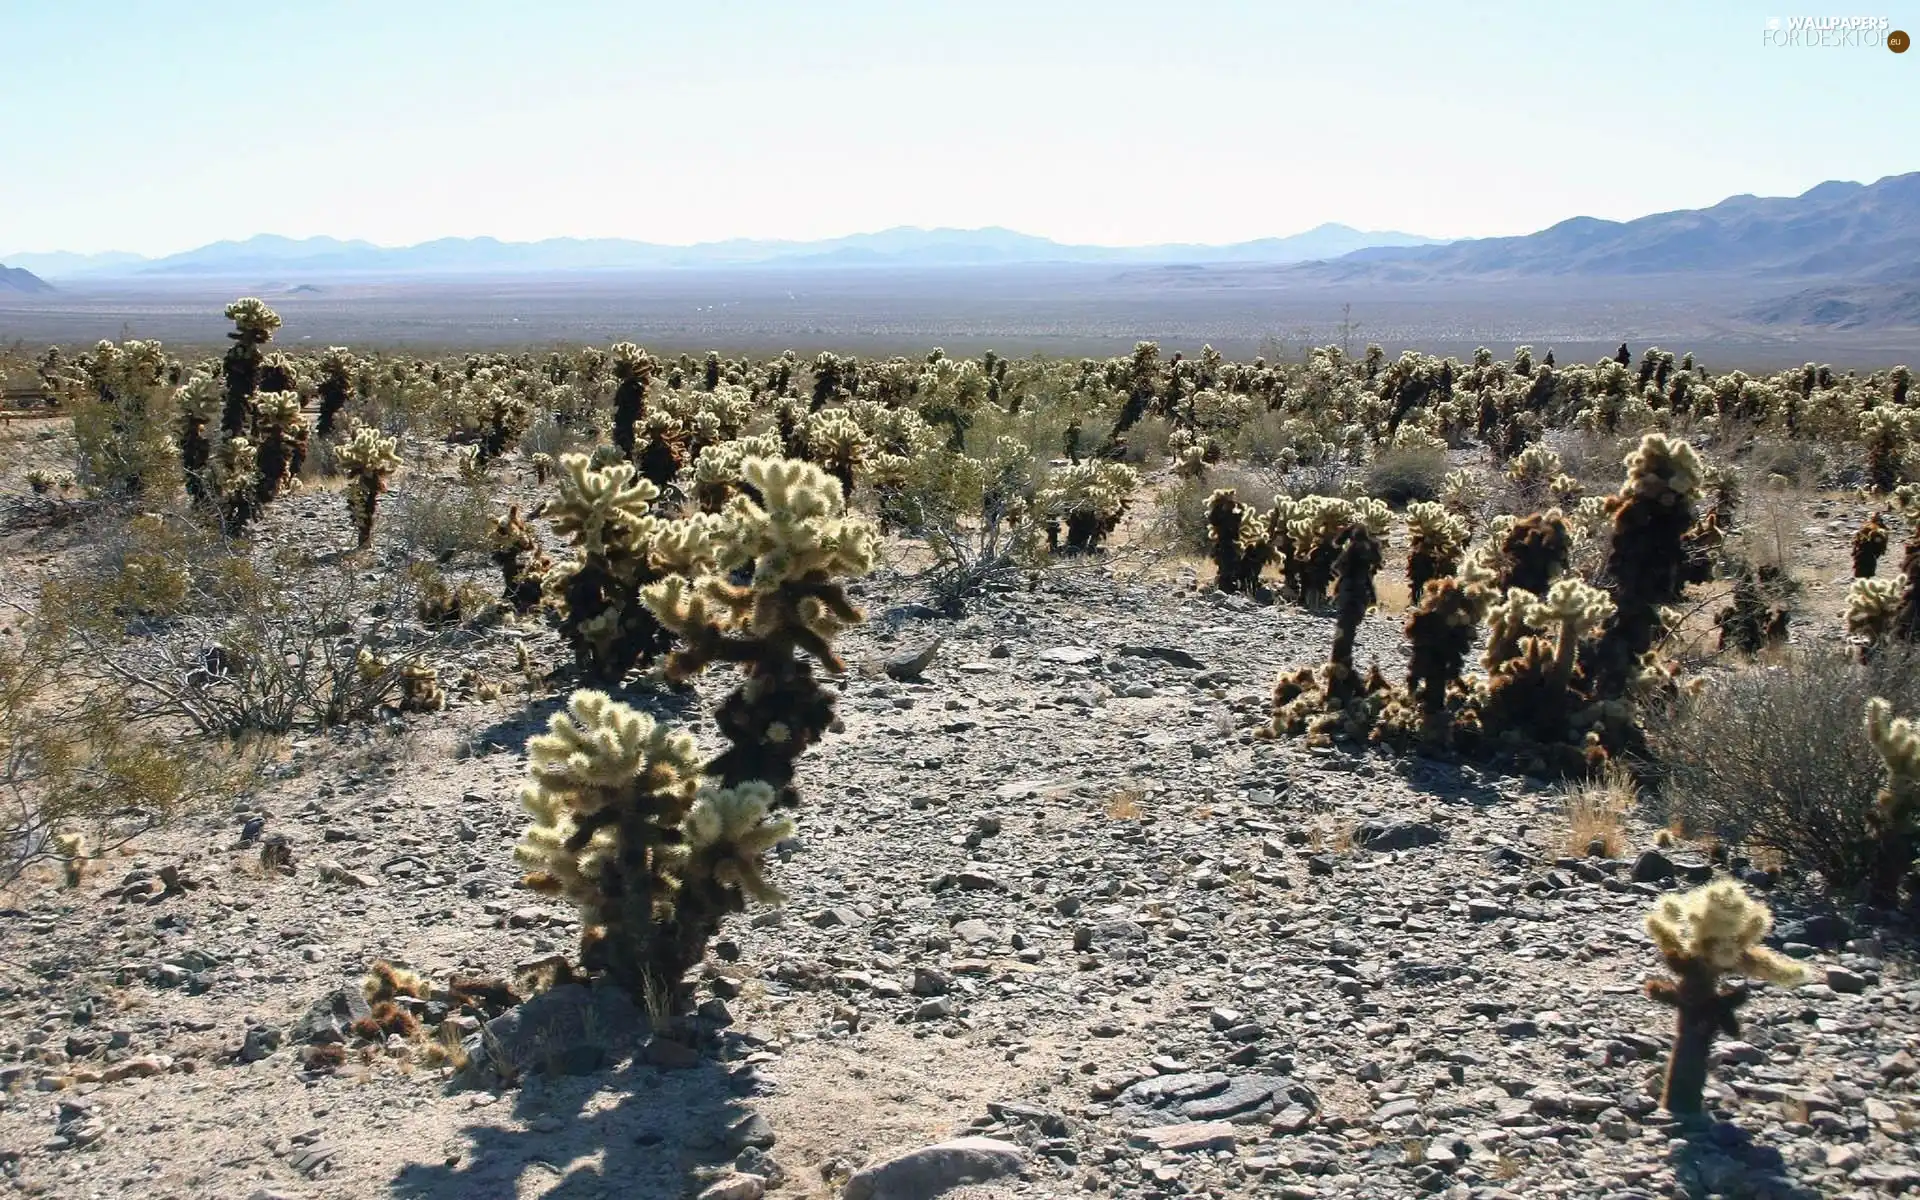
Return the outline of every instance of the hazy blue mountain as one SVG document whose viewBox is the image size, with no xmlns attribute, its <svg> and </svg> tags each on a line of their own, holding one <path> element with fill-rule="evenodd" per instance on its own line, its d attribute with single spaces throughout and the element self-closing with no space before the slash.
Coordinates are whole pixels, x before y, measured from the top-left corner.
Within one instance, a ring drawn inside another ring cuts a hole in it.
<svg viewBox="0 0 1920 1200">
<path fill-rule="evenodd" d="M 0 260 L 16 268 L 28 270 L 46 279 L 78 276 L 93 273 L 111 273 L 137 267 L 149 261 L 143 256 L 129 252 L 113 251 L 91 254 L 63 252 L 48 253 L 20 252 L 0 255 Z"/>
<path fill-rule="evenodd" d="M 1797 197 L 1733 196 L 1709 208 L 1661 213 L 1623 222 L 1578 216 L 1526 236 L 1460 240 L 1441 246 L 1363 249 L 1334 262 L 1304 268 L 1305 273 L 1343 280 L 1404 281 L 1510 277 L 1601 276 L 1672 273 L 1751 274 L 1769 279 L 1822 277 L 1894 283 L 1920 278 L 1920 172 L 1884 178 L 1870 185 L 1840 181 L 1821 183 Z"/>
<path fill-rule="evenodd" d="M 1345 253 L 1359 247 L 1425 245 L 1434 239 L 1396 232 L 1367 232 L 1332 223 L 1295 235 L 1225 245 L 1179 244 L 1133 247 L 1071 245 L 1002 228 L 963 229 L 902 227 L 818 241 L 733 239 L 679 247 L 624 239 L 555 238 L 536 242 L 505 242 L 490 237 L 440 239 L 400 248 L 323 237 L 293 239 L 271 235 L 222 242 L 153 260 L 124 255 L 106 263 L 107 256 L 39 255 L 36 259 L 58 264 L 54 274 L 129 275 L 368 274 L 377 275 L 556 272 L 770 266 L 813 267 L 836 266 L 942 267 L 1026 263 L 1171 263 L 1178 262 L 1293 263 Z"/>
<path fill-rule="evenodd" d="M 32 294 L 50 292 L 54 290 L 52 286 L 28 270 L 0 265 L 0 293 L 9 293 Z"/>
</svg>

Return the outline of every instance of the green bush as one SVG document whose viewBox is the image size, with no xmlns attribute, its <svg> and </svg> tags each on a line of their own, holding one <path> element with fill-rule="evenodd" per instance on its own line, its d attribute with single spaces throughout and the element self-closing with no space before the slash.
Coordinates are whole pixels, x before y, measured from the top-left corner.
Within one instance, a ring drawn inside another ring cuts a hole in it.
<svg viewBox="0 0 1920 1200">
<path fill-rule="evenodd" d="M 1388 448 L 1381 450 L 1367 469 L 1365 482 L 1368 495 L 1384 500 L 1398 510 L 1414 500 L 1429 501 L 1437 498 L 1449 467 L 1446 454 L 1439 449 L 1418 448 Z"/>
<path fill-rule="evenodd" d="M 1864 666 L 1837 649 L 1796 648 L 1766 667 L 1727 675 L 1710 682 L 1697 698 L 1680 700 L 1648 723 L 1650 748 L 1661 775 L 1668 817 L 1690 833 L 1708 833 L 1730 844 L 1771 851 L 1796 868 L 1819 871 L 1833 887 L 1846 889 L 1865 881 L 1874 864 L 1876 839 L 1870 818 L 1885 780 L 1884 761 L 1869 740 L 1863 721 L 1868 701 L 1877 695 L 1890 699 L 1896 712 L 1920 712 L 1920 653 L 1892 645 Z"/>
</svg>

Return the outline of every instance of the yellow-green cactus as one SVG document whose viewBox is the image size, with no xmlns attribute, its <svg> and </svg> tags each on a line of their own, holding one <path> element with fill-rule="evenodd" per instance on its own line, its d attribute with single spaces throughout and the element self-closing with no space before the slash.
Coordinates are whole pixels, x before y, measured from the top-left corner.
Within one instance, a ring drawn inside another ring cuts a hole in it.
<svg viewBox="0 0 1920 1200">
<path fill-rule="evenodd" d="M 1868 703 L 1866 718 L 1868 735 L 1887 768 L 1888 782 L 1880 791 L 1869 821 L 1876 844 L 1869 884 L 1873 901 L 1888 908 L 1897 905 L 1902 881 L 1910 878 L 1920 843 L 1920 731 L 1910 718 L 1894 718 L 1890 702 L 1876 697 Z"/>
<path fill-rule="evenodd" d="M 1407 574 L 1411 604 L 1419 605 L 1426 582 L 1454 574 L 1467 544 L 1470 529 L 1465 518 L 1449 512 L 1441 504 L 1424 501 L 1412 501 L 1407 505 L 1406 518 L 1409 540 Z"/>
<path fill-rule="evenodd" d="M 796 759 L 833 724 L 834 695 L 815 680 L 809 658 L 842 670 L 830 639 L 862 616 L 845 596 L 843 579 L 872 569 L 876 536 L 867 521 L 847 516 L 839 482 L 811 463 L 750 456 L 738 468 L 744 489 L 721 512 L 674 523 L 653 538 L 654 563 L 684 569 L 645 586 L 643 602 L 686 643 L 667 662 L 668 677 L 682 679 L 715 660 L 741 663 L 744 677 L 714 714 L 731 747 L 699 765 L 693 740 L 595 692 L 577 692 L 548 735 L 530 744 L 530 783 L 522 798 L 537 821 L 518 851 L 533 887 L 572 898 L 584 915 L 582 964 L 636 990 L 664 987 L 684 1001 L 683 980 L 724 918 L 752 901 L 777 902 L 780 895 L 763 874 L 766 853 L 793 830 L 782 810 L 798 805 L 793 783 Z M 736 584 L 728 575 L 740 570 L 751 578 Z"/>
<path fill-rule="evenodd" d="M 1676 1032 L 1661 1103 L 1670 1113 L 1685 1114 L 1701 1112 L 1710 1050 L 1716 1034 L 1739 1035 L 1737 1010 L 1749 996 L 1745 984 L 1722 986 L 1724 976 L 1740 975 L 1785 986 L 1796 986 L 1808 976 L 1804 968 L 1759 944 L 1771 927 L 1772 915 L 1765 905 L 1755 901 L 1734 881 L 1723 879 L 1680 896 L 1666 896 L 1645 918 L 1646 929 L 1674 978 L 1648 981 L 1648 996 L 1676 1010 Z"/>
<path fill-rule="evenodd" d="M 1081 554 L 1098 549 L 1102 541 L 1114 531 L 1130 504 L 1132 494 L 1138 484 L 1138 474 L 1131 466 L 1107 461 L 1088 461 L 1054 471 L 1037 491 L 1034 500 L 1035 515 L 1049 528 L 1049 549 Z M 1065 530 L 1064 547 L 1059 533 L 1063 525 Z"/>
<path fill-rule="evenodd" d="M 397 438 L 383 435 L 373 428 L 361 427 L 335 454 L 335 464 L 349 479 L 346 496 L 359 550 L 364 550 L 371 546 L 378 499 L 386 488 L 388 479 L 401 465 Z"/>
</svg>

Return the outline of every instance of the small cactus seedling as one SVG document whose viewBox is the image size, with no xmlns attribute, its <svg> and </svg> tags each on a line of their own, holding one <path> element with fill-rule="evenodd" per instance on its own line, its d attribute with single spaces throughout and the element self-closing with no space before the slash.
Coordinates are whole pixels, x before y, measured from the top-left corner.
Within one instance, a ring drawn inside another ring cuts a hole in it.
<svg viewBox="0 0 1920 1200">
<path fill-rule="evenodd" d="M 1649 997 L 1676 1010 L 1676 1030 L 1663 1089 L 1662 1106 L 1674 1114 L 1700 1114 L 1712 1043 L 1718 1034 L 1738 1036 L 1738 1009 L 1749 996 L 1745 983 L 1722 985 L 1726 975 L 1741 975 L 1785 986 L 1795 986 L 1807 978 L 1805 968 L 1759 944 L 1773 921 L 1770 911 L 1731 880 L 1723 879 L 1677 897 L 1668 895 L 1645 918 L 1646 929 L 1674 978 L 1650 980 L 1645 987 Z"/>
<path fill-rule="evenodd" d="M 1852 543 L 1853 578 L 1870 578 L 1876 574 L 1878 564 L 1888 548 L 1889 540 L 1889 529 L 1882 512 L 1875 511 L 1863 524 L 1855 534 Z"/>
<path fill-rule="evenodd" d="M 383 436 L 370 427 L 361 427 L 336 453 L 335 462 L 348 479 L 346 494 L 349 511 L 355 530 L 357 549 L 364 550 L 371 546 L 378 500 L 386 488 L 388 477 L 401 466 L 396 438 Z"/>
<path fill-rule="evenodd" d="M 440 711 L 446 706 L 446 696 L 439 684 L 436 669 L 430 665 L 419 663 L 407 663 L 401 667 L 399 674 L 400 698 L 398 705 L 399 711 L 407 713 L 422 713 Z"/>
<path fill-rule="evenodd" d="M 1875 865 L 1869 881 L 1872 902 L 1889 908 L 1897 906 L 1902 879 L 1912 880 L 1916 851 L 1920 849 L 1920 732 L 1909 718 L 1893 718 L 1891 704 L 1883 698 L 1871 699 L 1865 716 L 1869 737 L 1885 763 L 1889 780 L 1876 797 L 1876 805 L 1869 817 L 1876 843 Z"/>
</svg>

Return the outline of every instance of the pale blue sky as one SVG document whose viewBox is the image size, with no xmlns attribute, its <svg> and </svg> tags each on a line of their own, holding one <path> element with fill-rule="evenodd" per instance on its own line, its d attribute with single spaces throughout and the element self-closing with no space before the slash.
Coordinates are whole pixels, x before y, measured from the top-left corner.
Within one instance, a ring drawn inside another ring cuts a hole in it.
<svg viewBox="0 0 1920 1200">
<path fill-rule="evenodd" d="M 1826 178 L 1870 179 L 1920 168 L 1920 50 L 1764 47 L 1766 18 L 1797 15 L 1780 0 L 1632 3 L 1285 3 L 1280 0 L 1042 1 L 763 0 L 393 0 L 221 5 L 100 0 L 0 0 L 0 249 L 171 252 L 227 236 L 328 234 L 396 245 L 448 235 L 627 237 L 679 243 L 736 236 L 814 238 L 901 225 L 1005 226 L 1075 242 L 1225 241 L 1290 233 L 1327 221 L 1448 236 L 1523 233 L 1575 214 L 1617 218 L 1712 203 L 1731 193 L 1792 194 Z M 1899 0 L 1893 24 L 1920 34 L 1920 0 Z"/>
</svg>

